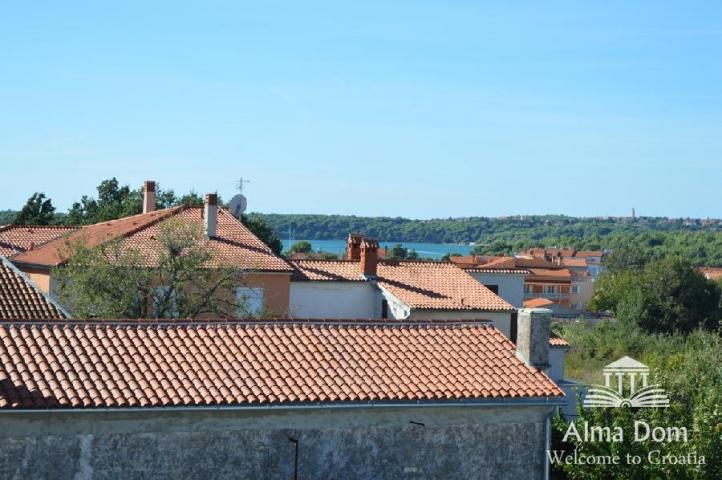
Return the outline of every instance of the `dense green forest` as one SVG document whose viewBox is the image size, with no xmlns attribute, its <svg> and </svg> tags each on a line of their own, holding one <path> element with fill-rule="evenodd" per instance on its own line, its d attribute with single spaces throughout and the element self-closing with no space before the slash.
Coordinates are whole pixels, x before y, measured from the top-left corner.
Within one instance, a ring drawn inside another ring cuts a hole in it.
<svg viewBox="0 0 722 480">
<path fill-rule="evenodd" d="M 386 241 L 448 243 L 475 243 L 478 254 L 512 254 L 534 246 L 568 246 L 580 249 L 615 249 L 625 246 L 636 246 L 658 257 L 671 254 L 683 256 L 698 265 L 722 266 L 722 220 L 674 219 L 655 217 L 628 218 L 624 217 L 580 218 L 555 215 L 502 217 L 494 218 L 480 217 L 414 220 L 397 217 L 366 217 L 331 215 L 303 215 L 257 214 L 274 228 L 279 237 L 288 238 L 289 231 L 297 239 L 343 239 L 350 232 L 360 232 Z"/>
</svg>

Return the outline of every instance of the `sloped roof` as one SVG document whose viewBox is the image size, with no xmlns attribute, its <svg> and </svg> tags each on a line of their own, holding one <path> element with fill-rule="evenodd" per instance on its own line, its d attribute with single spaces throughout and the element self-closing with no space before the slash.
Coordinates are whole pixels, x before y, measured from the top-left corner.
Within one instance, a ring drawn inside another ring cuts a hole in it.
<svg viewBox="0 0 722 480">
<path fill-rule="evenodd" d="M 402 261 L 400 262 L 380 262 L 377 271 L 379 285 L 411 308 L 441 310 L 512 311 L 514 307 L 480 283 L 467 273 L 449 262 L 424 262 Z"/>
<path fill-rule="evenodd" d="M 13 257 L 13 263 L 46 267 L 61 265 L 67 261 L 66 245 L 68 241 L 81 241 L 91 247 L 119 238 L 125 238 L 125 246 L 140 249 L 149 266 L 153 266 L 157 259 L 156 239 L 160 231 L 160 224 L 172 217 L 186 223 L 203 226 L 202 207 L 192 207 L 179 206 L 141 214 L 83 227 L 67 236 L 53 240 L 35 249 Z M 275 271 L 292 272 L 291 267 L 282 259 L 273 254 L 269 247 L 256 237 L 238 220 L 225 210 L 218 208 L 217 236 L 204 242 L 216 252 L 216 262 L 225 267 L 234 267 L 262 271 Z"/>
<path fill-rule="evenodd" d="M 531 275 L 527 277 L 526 281 L 532 282 L 536 281 L 543 282 L 550 282 L 557 281 L 565 283 L 571 283 L 572 274 L 567 268 L 557 269 L 535 268 L 530 268 Z"/>
<path fill-rule="evenodd" d="M 289 262 L 294 269 L 292 280 L 297 281 L 355 281 L 362 282 L 367 280 L 363 275 L 358 261 L 344 260 L 314 260 L 306 259 L 304 260 L 290 260 Z"/>
<path fill-rule="evenodd" d="M 717 280 L 722 278 L 722 268 L 712 267 L 700 267 L 701 273 L 707 278 L 711 280 Z"/>
<path fill-rule="evenodd" d="M 28 250 L 60 237 L 77 229 L 77 227 L 69 226 L 37 226 L 15 225 L 5 225 L 0 227 L 0 256 L 8 257 L 22 253 Z"/>
<path fill-rule="evenodd" d="M 566 267 L 577 268 L 587 268 L 587 263 L 585 258 L 569 257 L 562 259 L 562 265 Z"/>
<path fill-rule="evenodd" d="M 0 409 L 205 406 L 394 401 L 431 401 L 564 396 L 558 386 L 543 372 L 526 365 L 516 357 L 514 345 L 497 329 L 481 322 L 454 323 L 374 324 L 337 321 L 333 323 L 292 322 L 278 323 L 245 322 L 161 323 L 126 323 L 109 321 L 0 323 Z"/>
<path fill-rule="evenodd" d="M 448 262 L 410 261 L 379 261 L 377 268 L 377 276 L 374 280 L 383 288 L 411 308 L 422 309 L 449 310 L 511 311 L 514 307 L 477 281 L 463 270 Z M 295 269 L 293 281 L 365 281 L 358 261 L 330 261 L 300 260 L 290 262 Z"/>
<path fill-rule="evenodd" d="M 555 302 L 546 298 L 539 297 L 531 299 L 523 301 L 524 308 L 539 308 L 554 304 Z"/>
<path fill-rule="evenodd" d="M 38 289 L 30 279 L 4 258 L 0 256 L 0 319 L 18 320 L 35 319 L 64 319 L 66 315 L 63 309 Z"/>
<path fill-rule="evenodd" d="M 550 339 L 549 340 L 550 346 L 555 347 L 568 347 L 569 343 L 564 339 L 555 333 L 553 331 L 550 335 Z"/>
<path fill-rule="evenodd" d="M 577 251 L 575 256 L 580 258 L 595 257 L 602 257 L 604 253 L 603 251 L 599 250 L 591 250 L 589 251 Z"/>
</svg>

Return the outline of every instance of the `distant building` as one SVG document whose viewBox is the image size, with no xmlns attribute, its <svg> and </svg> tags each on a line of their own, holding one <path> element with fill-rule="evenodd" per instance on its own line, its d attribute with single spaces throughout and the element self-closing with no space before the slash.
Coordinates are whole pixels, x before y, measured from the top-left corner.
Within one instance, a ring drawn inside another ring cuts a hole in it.
<svg viewBox="0 0 722 480">
<path fill-rule="evenodd" d="M 706 278 L 713 281 L 717 281 L 722 279 L 722 268 L 714 267 L 701 267 L 699 270 Z"/>
<path fill-rule="evenodd" d="M 421 320 L 440 319 L 444 320 L 481 319 L 489 320 L 507 336 L 511 334 L 511 319 L 515 312 L 514 306 L 483 286 L 467 273 L 446 262 L 381 260 L 377 257 L 378 243 L 372 239 L 366 239 L 358 235 L 350 235 L 347 247 L 349 260 L 295 260 L 289 261 L 295 270 L 290 287 L 290 315 L 296 318 L 359 318 L 405 320 Z"/>
</svg>

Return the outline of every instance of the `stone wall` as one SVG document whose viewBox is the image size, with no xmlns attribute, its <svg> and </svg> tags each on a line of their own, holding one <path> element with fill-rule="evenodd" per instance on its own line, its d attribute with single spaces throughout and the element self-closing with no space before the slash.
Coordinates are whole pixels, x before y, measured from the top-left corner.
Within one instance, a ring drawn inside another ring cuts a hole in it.
<svg viewBox="0 0 722 480">
<path fill-rule="evenodd" d="M 297 447 L 299 479 L 341 478 L 345 479 L 448 478 L 514 480 L 543 478 L 545 459 L 544 417 L 551 407 L 489 407 L 451 407 L 276 410 L 77 412 L 0 413 L 0 478 L 150 479 L 171 478 L 293 479 Z"/>
</svg>

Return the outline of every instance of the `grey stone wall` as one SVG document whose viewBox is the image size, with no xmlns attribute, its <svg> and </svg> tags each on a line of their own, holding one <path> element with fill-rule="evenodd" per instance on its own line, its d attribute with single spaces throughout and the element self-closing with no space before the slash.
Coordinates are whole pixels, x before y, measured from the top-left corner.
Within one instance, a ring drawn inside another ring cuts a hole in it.
<svg viewBox="0 0 722 480">
<path fill-rule="evenodd" d="M 511 479 L 543 479 L 545 457 L 544 418 L 550 407 L 465 407 L 385 408 L 276 411 L 261 410 L 257 411 L 225 410 L 194 412 L 97 412 L 0 413 L 0 478 L 67 479 L 205 479 L 293 479 L 296 446 L 290 439 L 298 439 L 298 479 L 379 479 L 416 478 Z"/>
</svg>

